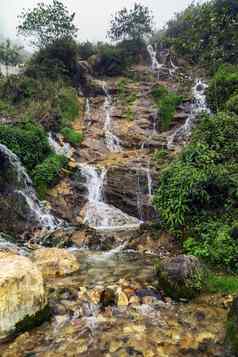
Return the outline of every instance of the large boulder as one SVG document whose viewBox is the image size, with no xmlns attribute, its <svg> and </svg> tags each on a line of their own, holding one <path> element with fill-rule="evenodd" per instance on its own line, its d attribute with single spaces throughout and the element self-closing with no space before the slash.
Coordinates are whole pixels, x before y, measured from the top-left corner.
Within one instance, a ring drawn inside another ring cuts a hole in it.
<svg viewBox="0 0 238 357">
<path fill-rule="evenodd" d="M 79 264 L 75 256 L 66 249 L 52 248 L 43 248 L 35 251 L 34 256 L 34 260 L 42 272 L 44 277 L 44 278 L 48 278 L 56 276 L 64 276 L 72 273 L 79 270 Z"/>
<path fill-rule="evenodd" d="M 4 339 L 19 332 L 42 322 L 46 316 L 47 310 L 47 300 L 44 288 L 42 274 L 35 264 L 25 257 L 12 254 L 0 253 L 0 340 Z"/>
<path fill-rule="evenodd" d="M 157 264 L 157 271 L 159 283 L 160 287 L 163 288 L 166 294 L 175 299 L 181 299 L 179 298 L 189 299 L 195 297 L 202 289 L 205 283 L 206 279 L 206 273 L 204 268 L 199 259 L 193 256 L 179 255 L 178 256 L 163 260 Z"/>
<path fill-rule="evenodd" d="M 228 315 L 227 327 L 225 343 L 226 347 L 226 354 L 224 354 L 228 357 L 237 357 L 238 355 L 238 297 L 236 297 L 233 302 L 232 306 Z"/>
<path fill-rule="evenodd" d="M 156 213 L 152 205 L 151 194 L 152 189 L 154 189 L 154 183 L 156 180 L 153 172 L 151 173 L 145 168 L 134 166 L 133 168 L 132 164 L 127 164 L 129 165 L 113 166 L 109 167 L 107 174 L 107 179 L 105 183 L 104 191 L 106 202 L 120 209 L 130 215 L 138 218 L 144 221 L 147 221 L 156 218 Z"/>
</svg>

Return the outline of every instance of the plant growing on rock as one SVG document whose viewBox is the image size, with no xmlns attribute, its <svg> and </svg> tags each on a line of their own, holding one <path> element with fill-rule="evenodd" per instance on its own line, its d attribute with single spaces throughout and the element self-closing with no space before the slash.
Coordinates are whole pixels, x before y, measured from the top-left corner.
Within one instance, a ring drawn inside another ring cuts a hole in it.
<svg viewBox="0 0 238 357">
<path fill-rule="evenodd" d="M 80 144 L 82 142 L 83 138 L 83 133 L 81 132 L 77 132 L 73 129 L 68 127 L 66 127 L 61 130 L 61 133 L 68 142 L 73 145 Z"/>
<path fill-rule="evenodd" d="M 49 187 L 50 187 L 57 182 L 56 181 L 59 176 L 61 169 L 66 166 L 67 162 L 67 158 L 63 156 L 52 154 L 44 161 L 40 164 L 36 166 L 33 172 L 33 181 L 37 190 L 37 191 L 41 198 L 44 198 L 47 191 Z"/>
</svg>

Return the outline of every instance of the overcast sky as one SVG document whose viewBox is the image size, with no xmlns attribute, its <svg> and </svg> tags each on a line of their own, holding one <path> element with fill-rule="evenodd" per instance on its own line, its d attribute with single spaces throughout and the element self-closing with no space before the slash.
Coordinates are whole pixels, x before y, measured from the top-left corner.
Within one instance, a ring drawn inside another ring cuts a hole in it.
<svg viewBox="0 0 238 357">
<path fill-rule="evenodd" d="M 110 22 L 111 14 L 125 6 L 129 7 L 134 4 L 135 0 L 63 0 L 64 3 L 71 11 L 76 13 L 75 23 L 79 28 L 79 39 L 83 41 L 88 40 L 92 41 L 105 40 L 105 36 Z M 17 17 L 23 8 L 33 8 L 40 0 L 0 0 L 0 32 L 3 32 L 5 36 L 12 38 L 16 38 L 16 27 L 18 23 Z M 171 18 L 175 12 L 178 12 L 186 8 L 193 0 L 141 0 L 140 3 L 149 6 L 152 11 L 153 11 L 157 27 L 161 27 L 165 24 L 167 20 Z M 51 2 L 50 0 L 40 1 L 46 3 Z"/>
</svg>

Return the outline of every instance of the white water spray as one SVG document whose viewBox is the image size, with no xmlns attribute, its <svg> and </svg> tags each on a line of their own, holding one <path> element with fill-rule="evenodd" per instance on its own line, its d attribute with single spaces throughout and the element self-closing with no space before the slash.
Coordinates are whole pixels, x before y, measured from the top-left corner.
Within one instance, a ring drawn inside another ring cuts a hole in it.
<svg viewBox="0 0 238 357">
<path fill-rule="evenodd" d="M 111 230 L 116 231 L 138 228 L 141 223 L 137 218 L 128 215 L 117 208 L 104 202 L 103 192 L 103 188 L 105 183 L 106 175 L 106 171 L 104 168 L 100 170 L 93 166 L 85 164 L 79 164 L 82 176 L 86 179 L 85 186 L 88 192 L 87 198 L 88 202 L 86 204 L 84 208 L 84 222 L 90 226 L 98 230 L 105 231 Z"/>
<path fill-rule="evenodd" d="M 92 119 L 91 106 L 89 98 L 87 98 L 86 101 L 85 113 L 84 118 L 85 123 L 89 126 L 92 124 Z"/>
<path fill-rule="evenodd" d="M 62 141 L 58 135 L 56 135 L 56 138 L 59 140 L 56 140 L 51 132 L 49 132 L 48 136 L 48 140 L 49 144 L 52 149 L 56 154 L 66 156 L 67 158 L 71 158 L 73 154 L 74 150 L 69 143 L 66 143 Z"/>
<path fill-rule="evenodd" d="M 155 74 L 156 72 L 157 76 L 157 77 L 159 81 L 160 73 L 161 69 L 165 66 L 164 65 L 159 63 L 159 61 L 157 59 L 157 54 L 152 45 L 148 45 L 147 48 L 147 50 L 151 60 L 151 69 Z"/>
<path fill-rule="evenodd" d="M 61 223 L 57 218 L 50 214 L 49 210 L 39 201 L 34 190 L 32 182 L 25 169 L 16 155 L 12 152 L 5 146 L 0 144 L 0 150 L 5 154 L 13 168 L 15 169 L 17 176 L 17 181 L 16 185 L 18 186 L 15 191 L 14 191 L 16 195 L 20 196 L 26 203 L 32 216 L 40 226 L 49 228 L 50 229 L 55 229 Z"/>
<path fill-rule="evenodd" d="M 200 114 L 204 112 L 209 113 L 210 113 L 210 111 L 207 105 L 205 93 L 207 86 L 201 79 L 197 79 L 193 88 L 192 89 L 193 97 L 193 101 L 191 109 L 191 112 L 183 126 L 180 127 L 173 132 L 173 134 L 168 137 L 167 143 L 167 147 L 169 150 L 173 149 L 177 140 L 180 141 L 186 141 L 190 136 L 195 123 L 199 115 Z"/>
<path fill-rule="evenodd" d="M 106 145 L 109 151 L 112 152 L 121 152 L 122 150 L 120 142 L 120 140 L 112 131 L 112 120 L 111 116 L 112 104 L 112 99 L 105 86 L 104 85 L 105 99 L 104 105 L 105 117 L 105 121 L 104 125 L 105 137 Z"/>
</svg>

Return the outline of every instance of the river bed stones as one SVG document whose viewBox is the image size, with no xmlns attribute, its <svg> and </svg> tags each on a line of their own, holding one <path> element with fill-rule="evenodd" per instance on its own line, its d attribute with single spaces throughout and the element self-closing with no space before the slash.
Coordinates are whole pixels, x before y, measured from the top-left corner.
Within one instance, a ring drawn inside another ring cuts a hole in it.
<svg viewBox="0 0 238 357">
<path fill-rule="evenodd" d="M 35 264 L 25 257 L 12 254 L 1 254 L 0 257 L 0 340 L 4 339 L 22 330 L 40 323 L 43 319 L 47 304 L 47 300 L 44 288 L 42 273 Z"/>
<path fill-rule="evenodd" d="M 178 256 L 163 260 L 158 263 L 156 268 L 160 287 L 164 289 L 165 293 L 171 297 L 177 299 L 184 298 L 182 299 L 187 299 L 195 297 L 202 289 L 205 283 L 206 279 L 206 274 L 204 268 L 200 262 L 199 259 L 193 256 L 179 255 Z"/>
<path fill-rule="evenodd" d="M 66 249 L 50 248 L 43 248 L 35 251 L 33 257 L 34 260 L 42 272 L 45 279 L 52 277 L 63 276 L 70 274 L 79 270 L 79 264 L 75 256 Z"/>
</svg>

